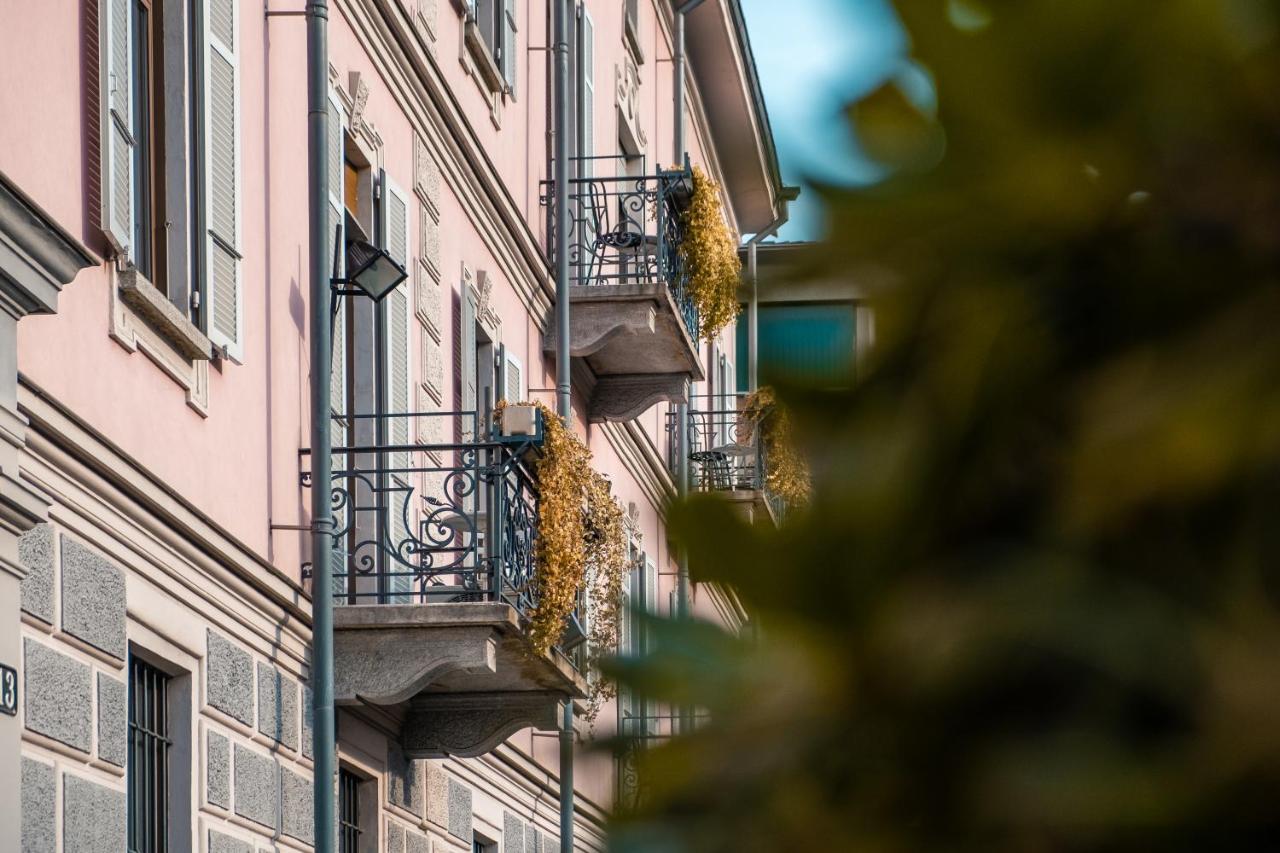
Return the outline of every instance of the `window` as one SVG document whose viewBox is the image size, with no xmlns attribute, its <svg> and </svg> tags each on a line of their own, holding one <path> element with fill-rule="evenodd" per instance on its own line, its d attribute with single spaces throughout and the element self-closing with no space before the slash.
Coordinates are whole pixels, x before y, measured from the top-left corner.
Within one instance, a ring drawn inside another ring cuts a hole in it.
<svg viewBox="0 0 1280 853">
<path fill-rule="evenodd" d="M 624 40 L 631 53 L 633 58 L 637 65 L 642 65 L 644 61 L 643 51 L 640 45 L 639 31 L 639 0 L 625 0 L 624 29 Z"/>
<path fill-rule="evenodd" d="M 624 606 L 620 638 L 621 650 L 624 655 L 638 657 L 647 653 L 650 649 L 646 626 L 637 618 L 637 613 L 657 613 L 658 576 L 656 566 L 642 550 L 633 542 L 629 549 L 630 567 L 624 589 Z M 619 729 L 624 736 L 648 735 L 655 722 L 656 708 L 632 691 L 626 691 L 619 703 L 621 717 Z"/>
<path fill-rule="evenodd" d="M 801 303 L 766 303 L 758 306 L 757 335 L 757 359 L 761 371 L 792 381 L 810 383 L 828 387 L 840 387 L 849 381 L 855 370 L 856 307 L 853 302 L 828 301 Z M 748 364 L 748 322 L 739 322 L 736 329 L 736 350 L 739 364 Z M 737 377 L 739 390 L 746 391 L 746 370 Z"/>
<path fill-rule="evenodd" d="M 496 92 L 504 91 L 515 98 L 518 49 L 517 40 L 516 0 L 476 0 L 468 6 L 469 23 L 474 27 L 473 52 L 479 53 L 482 74 Z"/>
<path fill-rule="evenodd" d="M 496 842 L 491 841 L 478 834 L 473 836 L 472 853 L 496 853 L 498 848 Z"/>
<path fill-rule="evenodd" d="M 354 774 L 344 768 L 339 768 L 339 800 L 338 805 L 339 853 L 358 853 L 362 830 L 360 822 L 360 804 L 359 789 L 362 781 Z"/>
<path fill-rule="evenodd" d="M 130 35 L 132 43 L 132 98 L 134 106 L 132 123 L 134 188 L 133 255 L 135 266 L 158 287 L 164 289 L 164 265 L 157 256 L 164 251 L 164 240 L 156 238 L 154 231 L 157 222 L 164 223 L 163 200 L 163 174 L 154 169 L 156 144 L 164 122 L 162 64 L 155 61 L 157 57 L 163 58 L 163 45 L 160 39 L 161 29 L 158 18 L 160 0 L 134 0 L 130 4 Z"/>
<path fill-rule="evenodd" d="M 234 359 L 242 356 L 242 310 L 240 260 L 239 17 L 237 0 L 101 0 L 98 26 L 100 66 L 100 225 L 122 266 L 137 271 L 159 295 L 177 305 L 186 317 Z"/>
<path fill-rule="evenodd" d="M 168 763 L 170 746 L 168 692 L 169 676 L 136 657 L 131 657 L 129 675 L 129 752 L 127 760 L 127 800 L 128 850 L 132 853 L 161 853 L 168 850 Z"/>
</svg>

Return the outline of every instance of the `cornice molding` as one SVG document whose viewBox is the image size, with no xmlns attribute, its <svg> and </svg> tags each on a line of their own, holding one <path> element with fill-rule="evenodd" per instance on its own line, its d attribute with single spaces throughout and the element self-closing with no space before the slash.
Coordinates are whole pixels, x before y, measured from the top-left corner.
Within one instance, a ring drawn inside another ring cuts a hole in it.
<svg viewBox="0 0 1280 853">
<path fill-rule="evenodd" d="M 65 230 L 4 173 L 0 171 L 0 294 L 6 311 L 17 318 L 34 313 L 51 313 L 56 311 L 57 298 L 63 286 L 71 282 L 81 269 L 101 263 L 99 259 Z"/>
<path fill-rule="evenodd" d="M 29 420 L 22 472 L 22 480 L 83 519 L 84 536 L 96 531 L 131 548 L 130 564 L 136 570 L 163 573 L 160 585 L 180 595 L 206 599 L 211 620 L 237 624 L 257 637 L 263 650 L 281 647 L 280 625 L 288 625 L 297 642 L 288 651 L 302 668 L 311 622 L 309 597 L 299 584 L 207 517 L 97 431 L 65 409 L 26 377 L 19 375 L 19 409 Z M 235 597 L 239 607 L 230 610 L 218 601 L 221 590 Z M 190 566 L 201 574 L 198 584 L 179 564 Z"/>
</svg>

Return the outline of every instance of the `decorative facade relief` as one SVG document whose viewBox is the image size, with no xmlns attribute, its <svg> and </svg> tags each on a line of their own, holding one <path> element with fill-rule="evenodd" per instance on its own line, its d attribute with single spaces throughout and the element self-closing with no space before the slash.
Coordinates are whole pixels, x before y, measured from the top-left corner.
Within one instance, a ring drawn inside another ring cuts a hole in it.
<svg viewBox="0 0 1280 853">
<path fill-rule="evenodd" d="M 643 154 L 647 145 L 647 140 L 640 115 L 640 101 L 639 94 L 641 81 L 635 59 L 628 53 L 621 63 L 615 66 L 616 80 L 616 99 L 619 123 L 619 138 L 627 155 L 632 156 L 639 156 Z"/>
<path fill-rule="evenodd" d="M 440 270 L 440 242 L 439 225 L 431 215 L 427 215 L 427 209 L 426 205 L 420 205 L 419 230 L 420 251 L 419 256 L 427 267 L 433 281 L 437 282 L 441 279 Z"/>
<path fill-rule="evenodd" d="M 477 310 L 477 319 L 488 331 L 495 332 L 500 323 L 497 313 L 493 309 L 492 298 L 494 283 L 494 277 L 485 270 L 481 269 L 476 272 Z"/>
<path fill-rule="evenodd" d="M 414 24 L 431 50 L 434 51 L 436 35 L 438 0 L 416 0 L 417 9 L 414 18 Z"/>
<path fill-rule="evenodd" d="M 417 265 L 418 281 L 415 308 L 416 314 L 427 333 L 437 341 L 441 340 L 442 335 L 443 289 L 439 283 L 438 279 L 434 277 L 425 263 L 421 262 Z"/>
<path fill-rule="evenodd" d="M 428 396 L 423 402 L 433 401 L 437 405 L 443 401 L 443 389 L 444 371 L 442 349 L 440 343 L 427 336 L 421 336 L 421 383 Z M 426 407 L 420 407 L 419 411 L 427 411 L 435 408 L 433 404 Z M 439 421 L 438 417 L 423 420 L 430 422 Z"/>
<path fill-rule="evenodd" d="M 440 176 L 439 169 L 422 138 L 415 133 L 414 141 L 415 171 L 414 189 L 424 204 L 426 204 L 433 218 L 438 220 L 439 214 Z"/>
<path fill-rule="evenodd" d="M 358 71 L 352 71 L 349 76 L 352 101 L 350 115 L 350 126 L 358 131 L 362 131 L 364 124 L 363 114 L 369 97 L 369 87 L 367 82 Z"/>
</svg>

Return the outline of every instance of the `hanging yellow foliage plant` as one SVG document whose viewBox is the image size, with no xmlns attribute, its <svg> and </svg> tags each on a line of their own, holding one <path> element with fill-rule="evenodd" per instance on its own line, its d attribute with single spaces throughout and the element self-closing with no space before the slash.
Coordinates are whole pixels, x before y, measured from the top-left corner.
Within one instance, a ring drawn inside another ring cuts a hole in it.
<svg viewBox="0 0 1280 853">
<path fill-rule="evenodd" d="M 692 193 L 689 206 L 684 215 L 685 234 L 679 250 L 687 272 L 687 292 L 699 315 L 699 337 L 708 340 L 735 319 L 739 310 L 737 292 L 741 271 L 737 242 L 725 219 L 718 185 L 698 165 L 692 168 Z"/>
<path fill-rule="evenodd" d="M 763 455 L 767 461 L 764 488 L 792 505 L 808 501 L 811 489 L 811 473 L 807 462 L 796 446 L 789 416 L 785 408 L 778 404 L 773 389 L 765 386 L 748 395 L 744 403 L 743 419 L 759 432 L 758 437 L 762 443 Z"/>
<path fill-rule="evenodd" d="M 536 605 L 529 615 L 529 637 L 534 654 L 546 654 L 559 642 L 576 607 L 581 603 L 587 611 L 583 616 L 589 625 L 587 642 L 591 655 L 608 654 L 615 648 L 620 625 L 625 564 L 625 538 L 621 506 L 612 498 L 608 481 L 591 467 L 591 453 L 582 441 L 545 404 L 533 403 L 542 413 L 544 440 L 535 468 L 538 480 L 539 508 L 533 589 Z M 593 704 L 599 705 L 600 691 L 608 689 L 602 682 L 593 696 Z M 506 404 L 500 403 L 495 414 L 499 419 Z"/>
</svg>

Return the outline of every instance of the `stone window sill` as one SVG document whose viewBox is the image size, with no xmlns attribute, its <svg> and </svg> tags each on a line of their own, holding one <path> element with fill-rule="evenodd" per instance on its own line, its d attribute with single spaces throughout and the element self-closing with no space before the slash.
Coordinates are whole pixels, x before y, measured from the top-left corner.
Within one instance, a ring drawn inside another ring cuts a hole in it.
<svg viewBox="0 0 1280 853">
<path fill-rule="evenodd" d="M 506 85 L 501 72 L 496 63 L 476 24 L 470 20 L 465 23 L 464 40 L 469 53 L 477 71 L 491 94 L 498 95 L 503 94 L 506 90 Z"/>
<path fill-rule="evenodd" d="M 637 66 L 643 65 L 645 61 L 638 34 L 635 22 L 628 16 L 624 15 L 624 33 L 626 45 L 630 51 Z"/>
<path fill-rule="evenodd" d="M 124 302 L 183 356 L 193 361 L 210 359 L 213 348 L 210 340 L 183 314 L 181 310 L 135 269 L 130 268 L 119 273 L 118 282 L 121 297 Z"/>
<path fill-rule="evenodd" d="M 141 352 L 184 390 L 187 405 L 202 417 L 207 417 L 209 398 L 209 372 L 213 347 L 209 339 L 186 318 L 180 310 L 134 269 L 113 268 L 114 280 L 109 288 L 110 300 L 110 336 L 128 352 Z"/>
</svg>

